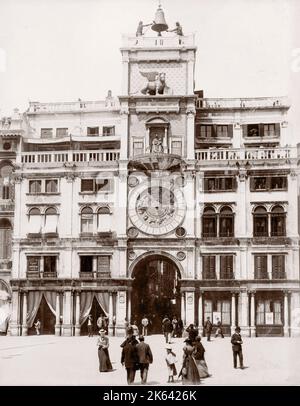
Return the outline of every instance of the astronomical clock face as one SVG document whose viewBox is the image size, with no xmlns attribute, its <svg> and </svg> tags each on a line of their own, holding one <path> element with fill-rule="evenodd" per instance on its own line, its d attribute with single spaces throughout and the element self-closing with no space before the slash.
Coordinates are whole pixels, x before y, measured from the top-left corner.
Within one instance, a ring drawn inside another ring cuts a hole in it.
<svg viewBox="0 0 300 406">
<path fill-rule="evenodd" d="M 167 234 L 176 228 L 183 221 L 185 213 L 185 202 L 181 191 L 175 188 L 171 188 L 169 183 L 164 184 L 162 181 L 150 185 L 142 184 L 137 187 L 131 192 L 129 200 L 129 215 L 133 224 L 141 231 L 147 234 L 158 235 Z"/>
</svg>

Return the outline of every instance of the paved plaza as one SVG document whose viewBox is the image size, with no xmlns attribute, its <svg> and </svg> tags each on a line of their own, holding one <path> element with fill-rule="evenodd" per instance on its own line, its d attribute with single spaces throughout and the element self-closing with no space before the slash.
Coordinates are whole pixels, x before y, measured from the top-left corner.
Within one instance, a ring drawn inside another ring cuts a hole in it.
<svg viewBox="0 0 300 406">
<path fill-rule="evenodd" d="M 124 339 L 120 337 L 110 337 L 110 355 L 114 371 L 109 373 L 98 373 L 97 338 L 41 336 L 17 337 L 0 336 L 0 385 L 126 385 L 126 370 L 120 365 L 121 343 Z M 229 337 L 213 339 L 211 343 L 203 339 L 203 343 L 206 350 L 206 358 L 211 377 L 201 381 L 202 386 L 223 385 L 300 385 L 300 360 L 299 355 L 300 339 L 292 338 L 244 338 L 244 357 L 246 370 L 233 369 L 231 346 Z M 145 338 L 153 350 L 154 362 L 150 368 L 148 381 L 150 385 L 167 385 L 167 367 L 164 359 L 165 353 L 165 343 L 162 335 L 156 335 Z M 177 369 L 180 370 L 182 355 L 183 339 L 175 338 L 172 345 L 178 358 Z M 139 371 L 136 376 L 136 383 L 140 384 Z M 176 381 L 173 385 L 182 385 L 181 381 Z"/>
</svg>

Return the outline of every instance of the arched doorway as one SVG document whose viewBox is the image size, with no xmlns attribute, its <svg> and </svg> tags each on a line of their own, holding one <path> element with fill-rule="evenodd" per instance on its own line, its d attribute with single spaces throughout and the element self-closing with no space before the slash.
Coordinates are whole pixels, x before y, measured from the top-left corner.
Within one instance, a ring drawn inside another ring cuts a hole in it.
<svg viewBox="0 0 300 406">
<path fill-rule="evenodd" d="M 11 311 L 10 304 L 10 300 L 11 296 L 7 285 L 4 281 L 0 280 L 0 335 L 3 335 L 7 333 L 7 330 Z"/>
<path fill-rule="evenodd" d="M 151 255 L 141 260 L 135 267 L 132 274 L 133 281 L 132 298 L 132 305 L 131 322 L 135 321 L 140 325 L 142 317 L 146 315 L 150 321 L 150 333 L 162 333 L 162 320 L 166 314 L 171 318 L 175 314 L 179 319 L 181 315 L 180 292 L 180 273 L 174 262 L 170 259 L 161 255 Z"/>
<path fill-rule="evenodd" d="M 50 335 L 54 335 L 55 333 L 55 328 L 56 320 L 55 316 L 51 310 L 44 296 L 44 294 L 41 299 L 40 305 L 38 311 L 34 320 L 33 326 L 29 328 L 28 333 L 30 335 L 35 335 L 36 331 L 34 327 L 34 323 L 38 320 L 40 320 L 41 324 L 41 326 L 40 333 L 44 335 L 48 334 Z"/>
<path fill-rule="evenodd" d="M 97 325 L 97 321 L 101 314 L 106 320 L 105 312 L 104 312 L 95 296 L 94 296 L 90 312 L 88 313 L 92 316 L 92 320 L 93 334 L 97 335 L 99 330 L 98 326 Z M 88 318 L 86 318 L 86 319 L 82 325 L 81 328 L 80 334 L 83 335 L 87 335 L 88 333 L 88 328 L 87 326 L 88 322 Z"/>
</svg>

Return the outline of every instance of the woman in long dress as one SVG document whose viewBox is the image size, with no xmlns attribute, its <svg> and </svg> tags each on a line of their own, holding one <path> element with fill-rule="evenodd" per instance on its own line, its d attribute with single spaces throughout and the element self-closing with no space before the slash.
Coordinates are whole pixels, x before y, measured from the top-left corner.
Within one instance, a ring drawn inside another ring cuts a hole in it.
<svg viewBox="0 0 300 406">
<path fill-rule="evenodd" d="M 193 357 L 194 348 L 192 344 L 191 340 L 187 339 L 185 341 L 185 345 L 183 349 L 183 362 L 182 369 L 180 375 L 182 375 L 183 386 L 184 385 L 196 385 L 200 384 L 200 377 L 199 372 L 197 366 Z"/>
<path fill-rule="evenodd" d="M 201 337 L 197 336 L 193 344 L 194 349 L 193 354 L 194 359 L 197 366 L 200 377 L 201 378 L 205 378 L 210 376 L 206 362 L 204 356 L 205 350 L 201 342 Z"/>
<path fill-rule="evenodd" d="M 99 364 L 99 371 L 102 372 L 108 372 L 113 370 L 109 355 L 108 349 L 109 347 L 109 341 L 108 337 L 105 336 L 105 331 L 106 330 L 102 329 L 99 332 L 100 336 L 97 341 L 98 352 Z"/>
</svg>

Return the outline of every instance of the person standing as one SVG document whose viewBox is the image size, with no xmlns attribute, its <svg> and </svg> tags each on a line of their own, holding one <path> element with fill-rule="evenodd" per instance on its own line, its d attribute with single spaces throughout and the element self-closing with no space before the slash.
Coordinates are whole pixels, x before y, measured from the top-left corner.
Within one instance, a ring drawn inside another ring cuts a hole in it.
<svg viewBox="0 0 300 406">
<path fill-rule="evenodd" d="M 121 364 L 126 367 L 127 375 L 127 381 L 128 385 L 130 385 L 134 383 L 135 376 L 137 364 L 138 362 L 138 356 L 136 347 L 138 343 L 136 339 L 133 334 L 133 330 L 130 326 L 127 331 L 127 337 L 125 341 L 121 344 L 122 351 L 121 358 Z"/>
<path fill-rule="evenodd" d="M 183 385 L 195 385 L 200 384 L 200 377 L 198 369 L 195 360 L 193 356 L 194 348 L 192 344 L 191 340 L 187 339 L 185 341 L 185 345 L 183 349 L 183 362 L 181 371 L 178 377 L 182 376 L 182 381 Z"/>
<path fill-rule="evenodd" d="M 198 336 L 198 331 L 199 330 L 195 329 L 194 324 L 190 324 L 188 328 L 187 327 L 186 332 L 188 332 L 189 337 L 188 337 L 192 343 L 193 342 L 194 342 L 196 337 Z"/>
<path fill-rule="evenodd" d="M 37 335 L 40 335 L 41 323 L 39 319 L 38 318 L 35 324 L 34 322 L 34 325 L 36 332 Z"/>
<path fill-rule="evenodd" d="M 177 374 L 176 365 L 174 364 L 178 361 L 176 359 L 176 355 L 173 351 L 171 346 L 170 345 L 166 347 L 167 352 L 166 361 L 168 369 L 168 383 L 173 382 L 174 382 L 174 376 L 178 375 Z"/>
<path fill-rule="evenodd" d="M 231 340 L 233 355 L 233 362 L 235 370 L 237 367 L 237 357 L 239 357 L 240 368 L 244 370 L 243 359 L 242 346 L 243 342 L 240 333 L 241 330 L 240 327 L 236 327 L 235 331 L 236 332 L 232 335 Z"/>
<path fill-rule="evenodd" d="M 201 342 L 201 337 L 197 336 L 194 341 L 193 344 L 194 349 L 193 354 L 194 359 L 199 372 L 200 378 L 205 378 L 210 376 L 206 362 L 204 356 L 205 350 Z"/>
<path fill-rule="evenodd" d="M 146 343 L 144 342 L 144 338 L 143 336 L 139 336 L 139 341 L 140 341 L 136 346 L 139 364 L 141 379 L 142 384 L 146 384 L 147 380 L 149 366 L 153 361 L 153 357 L 150 346 Z"/>
<path fill-rule="evenodd" d="M 113 332 L 113 336 L 117 335 L 116 334 L 116 317 L 115 314 L 112 318 Z"/>
<path fill-rule="evenodd" d="M 174 314 L 172 321 L 172 337 L 177 337 L 178 333 L 178 321 L 176 316 Z"/>
<path fill-rule="evenodd" d="M 210 339 L 212 330 L 212 326 L 213 327 L 209 317 L 207 317 L 207 319 L 204 325 L 204 328 L 206 333 L 207 339 L 207 341 L 211 341 Z"/>
<path fill-rule="evenodd" d="M 99 364 L 99 372 L 107 372 L 112 371 L 112 365 L 110 359 L 108 350 L 109 346 L 109 340 L 107 336 L 105 336 L 105 331 L 106 330 L 102 329 L 99 332 L 100 336 L 97 341 L 98 352 Z"/>
<path fill-rule="evenodd" d="M 182 337 L 183 327 L 183 323 L 182 319 L 178 319 L 177 334 L 178 337 Z"/>
<path fill-rule="evenodd" d="M 217 327 L 215 335 L 215 338 L 217 338 L 219 334 L 220 334 L 223 339 L 224 337 L 224 336 L 222 328 L 222 324 L 219 318 L 217 318 Z"/>
<path fill-rule="evenodd" d="M 166 342 L 167 344 L 169 343 L 170 345 L 171 338 L 172 328 L 173 330 L 172 324 L 168 316 L 165 316 L 162 322 L 162 327 L 163 333 L 165 337 Z"/>
<path fill-rule="evenodd" d="M 139 331 L 138 327 L 137 322 L 135 319 L 132 325 L 131 323 L 131 326 L 133 330 L 133 334 L 135 337 L 136 339 L 139 335 Z"/>
<path fill-rule="evenodd" d="M 92 318 L 91 313 L 88 317 L 88 321 L 87 325 L 88 329 L 88 337 L 93 337 L 93 333 Z"/>
<path fill-rule="evenodd" d="M 103 315 L 102 314 L 98 317 L 97 322 L 97 327 L 100 329 L 98 330 L 105 329 L 105 320 Z"/>
<path fill-rule="evenodd" d="M 142 327 L 142 334 L 143 336 L 147 336 L 148 334 L 148 329 L 149 321 L 147 317 L 145 315 L 141 321 Z"/>
</svg>

